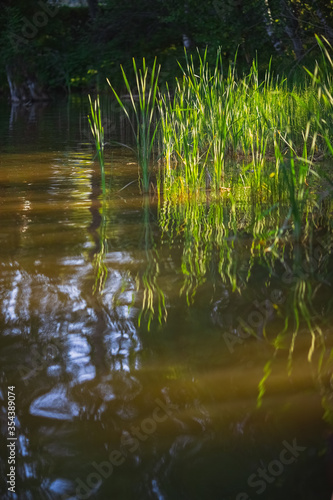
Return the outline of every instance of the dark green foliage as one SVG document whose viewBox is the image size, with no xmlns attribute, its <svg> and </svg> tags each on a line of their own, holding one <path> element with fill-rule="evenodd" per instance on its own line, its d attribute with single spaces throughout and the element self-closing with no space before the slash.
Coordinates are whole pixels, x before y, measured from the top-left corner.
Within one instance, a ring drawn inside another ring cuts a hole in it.
<svg viewBox="0 0 333 500">
<path fill-rule="evenodd" d="M 313 34 L 324 35 L 332 44 L 333 34 L 333 1 L 316 0 L 207 0 L 203 2 L 198 0 L 168 1 L 162 0 L 124 1 L 108 0 L 102 3 L 91 0 L 86 8 L 76 8 L 60 7 L 55 16 L 50 16 L 46 24 L 38 28 L 33 36 L 28 39 L 21 34 L 26 20 L 33 23 L 35 14 L 42 9 L 39 2 L 31 0 L 3 0 L 0 15 L 0 87 L 6 86 L 6 65 L 12 65 L 18 78 L 24 80 L 31 76 L 49 89 L 84 90 L 102 90 L 107 87 L 106 78 L 110 78 L 116 88 L 121 88 L 123 83 L 119 69 L 120 64 L 129 74 L 132 58 L 140 59 L 144 57 L 150 67 L 156 56 L 161 65 L 160 84 L 171 80 L 180 73 L 176 60 L 183 62 L 183 43 L 185 39 L 191 45 L 190 50 L 207 48 L 207 61 L 213 63 L 217 48 L 222 47 L 223 62 L 228 66 L 238 48 L 238 68 L 240 72 L 249 71 L 253 60 L 258 53 L 260 62 L 259 73 L 263 76 L 273 53 L 271 68 L 276 72 L 295 75 L 304 64 L 309 68 L 319 53 Z"/>
</svg>

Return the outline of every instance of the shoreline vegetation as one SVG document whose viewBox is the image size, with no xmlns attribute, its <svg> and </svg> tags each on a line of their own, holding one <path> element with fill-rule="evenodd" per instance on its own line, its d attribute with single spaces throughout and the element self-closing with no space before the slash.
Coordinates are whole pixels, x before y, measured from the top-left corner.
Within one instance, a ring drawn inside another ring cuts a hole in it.
<svg viewBox="0 0 333 500">
<path fill-rule="evenodd" d="M 110 86 L 122 111 L 129 120 L 135 139 L 137 160 L 141 171 L 141 186 L 144 193 L 152 189 L 169 196 L 185 197 L 201 191 L 216 195 L 230 193 L 237 186 L 249 189 L 257 195 L 269 194 L 282 196 L 281 187 L 287 192 L 295 223 L 299 222 L 303 206 L 313 187 L 321 179 L 326 187 L 332 187 L 331 175 L 318 161 L 333 157 L 333 76 L 332 47 L 326 39 L 316 37 L 322 56 L 312 71 L 304 67 L 304 78 L 301 83 L 290 86 L 288 79 L 274 75 L 269 66 L 263 79 L 259 78 L 258 61 L 254 60 L 250 72 L 241 76 L 237 76 L 237 57 L 225 72 L 220 50 L 213 67 L 207 61 L 207 50 L 201 55 L 197 52 L 197 61 L 185 52 L 186 65 L 180 66 L 183 77 L 176 80 L 175 90 L 171 93 L 167 83 L 162 91 L 158 86 L 160 68 L 155 61 L 150 71 L 144 59 L 141 70 L 133 58 L 133 68 L 137 84 L 132 88 L 125 72 L 121 67 L 124 81 L 128 94 L 121 98 L 109 81 Z M 151 158 L 153 151 L 156 161 L 152 164 Z"/>
</svg>

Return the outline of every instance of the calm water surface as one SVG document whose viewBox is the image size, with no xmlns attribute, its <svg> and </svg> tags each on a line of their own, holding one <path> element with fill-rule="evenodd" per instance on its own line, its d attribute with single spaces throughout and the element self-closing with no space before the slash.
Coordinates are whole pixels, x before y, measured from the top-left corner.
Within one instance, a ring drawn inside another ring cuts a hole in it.
<svg viewBox="0 0 333 500">
<path fill-rule="evenodd" d="M 0 299 L 1 479 L 1 499 L 195 500 L 297 499 L 330 499 L 333 491 L 332 374 L 332 272 L 330 211 L 319 215 L 312 227 L 311 242 L 305 247 L 290 244 L 284 250 L 284 260 L 253 243 L 253 213 L 240 202 L 233 209 L 229 201 L 175 204 L 141 198 L 137 181 L 122 189 L 137 178 L 137 166 L 130 150 L 119 147 L 107 148 L 107 178 L 111 185 L 109 200 L 102 204 L 98 164 L 94 163 L 86 117 L 88 108 L 86 99 L 74 98 L 69 102 L 14 109 L 3 102 L 0 106 Z M 15 495 L 8 491 L 8 386 L 14 386 L 16 419 Z M 119 115 L 105 115 L 108 136 L 125 144 L 131 141 L 130 133 Z M 288 353 L 299 321 L 293 354 Z M 285 327 L 285 333 L 278 338 L 279 351 L 272 344 Z M 307 357 L 312 344 L 313 354 L 310 363 Z M 312 263 L 305 270 L 304 261 Z"/>
</svg>

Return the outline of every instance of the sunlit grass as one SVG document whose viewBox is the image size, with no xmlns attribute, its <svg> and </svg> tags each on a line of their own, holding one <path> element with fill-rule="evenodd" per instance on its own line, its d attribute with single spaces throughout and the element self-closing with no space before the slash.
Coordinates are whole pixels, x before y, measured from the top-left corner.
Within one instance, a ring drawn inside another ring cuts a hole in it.
<svg viewBox="0 0 333 500">
<path fill-rule="evenodd" d="M 312 71 L 304 71 L 304 85 L 291 85 L 287 79 L 273 73 L 270 65 L 263 77 L 259 76 L 258 61 L 254 60 L 248 74 L 237 76 L 237 58 L 225 69 L 219 50 L 214 65 L 208 65 L 206 52 L 189 55 L 185 53 L 186 64 L 181 67 L 183 76 L 176 81 L 171 92 L 167 84 L 163 93 L 157 88 L 160 69 L 155 59 L 150 72 L 144 58 L 140 69 L 133 58 L 133 67 L 136 85 L 133 89 L 125 72 L 121 69 L 130 105 L 128 109 L 125 98 L 121 98 L 109 82 L 118 103 L 130 122 L 135 137 L 138 162 L 141 169 L 143 193 L 147 193 L 150 187 L 152 168 L 157 169 L 158 192 L 171 193 L 175 196 L 185 197 L 201 190 L 224 194 L 226 189 L 235 189 L 235 175 L 226 173 L 226 163 L 233 161 L 245 188 L 249 187 L 260 195 L 265 192 L 268 178 L 273 175 L 278 182 L 284 175 L 285 187 L 289 192 L 295 235 L 299 238 L 299 225 L 302 218 L 302 204 L 307 195 L 309 177 L 316 175 L 315 161 L 329 155 L 333 156 L 332 81 L 333 69 L 330 44 L 317 38 L 323 54 L 323 61 Z M 101 165 L 103 164 L 103 131 L 101 125 L 98 99 L 91 107 L 92 120 L 90 121 Z M 151 164 L 152 153 L 158 147 L 160 167 Z M 273 162 L 276 171 L 271 171 Z M 135 115 L 130 114 L 131 107 Z"/>
<path fill-rule="evenodd" d="M 286 80 L 281 81 L 268 70 L 263 81 L 259 82 L 258 67 L 254 60 L 250 73 L 242 78 L 235 78 L 235 65 L 229 67 L 227 75 L 223 74 L 221 57 L 217 58 L 215 69 L 210 69 L 204 57 L 199 57 L 199 70 L 196 71 L 193 59 L 188 60 L 182 80 L 177 82 L 175 93 L 172 99 L 165 95 L 158 101 L 161 118 L 162 147 L 165 160 L 164 189 L 171 189 L 172 184 L 181 177 L 187 191 L 193 191 L 204 187 L 218 190 L 225 185 L 224 167 L 227 159 L 237 159 L 242 162 L 244 171 L 253 171 L 254 187 L 260 190 L 267 159 L 281 163 L 289 149 L 288 137 L 296 149 L 296 155 L 301 157 L 304 150 L 304 131 L 307 130 L 306 147 L 313 150 L 317 146 L 318 132 L 314 112 L 316 99 L 313 91 L 305 92 L 301 89 L 288 90 Z M 209 177 L 209 183 L 205 182 Z"/>
<path fill-rule="evenodd" d="M 102 124 L 101 113 L 101 109 L 98 95 L 93 105 L 90 95 L 89 94 L 89 99 L 91 116 L 88 116 L 88 120 L 94 140 L 98 158 L 101 170 L 102 188 L 104 197 L 106 189 L 105 182 L 105 176 L 104 153 L 104 129 Z"/>
<path fill-rule="evenodd" d="M 143 192 L 147 193 L 149 189 L 150 175 L 150 159 L 155 139 L 157 128 L 154 115 L 157 101 L 158 81 L 160 69 L 155 60 L 153 66 L 149 72 L 144 58 L 142 68 L 138 68 L 133 58 L 133 66 L 136 82 L 136 88 L 134 93 L 131 87 L 128 79 L 123 68 L 121 68 L 123 79 L 130 99 L 131 105 L 135 115 L 136 127 L 133 124 L 128 110 L 124 101 L 120 97 L 108 79 L 108 82 L 121 108 L 127 117 L 132 128 L 136 143 L 136 150 L 138 161 L 142 174 L 142 184 Z"/>
</svg>

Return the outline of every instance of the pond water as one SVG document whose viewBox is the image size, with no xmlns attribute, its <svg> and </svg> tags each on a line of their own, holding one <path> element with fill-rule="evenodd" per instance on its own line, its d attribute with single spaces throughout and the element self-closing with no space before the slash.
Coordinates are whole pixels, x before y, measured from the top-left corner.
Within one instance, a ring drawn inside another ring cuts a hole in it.
<svg viewBox="0 0 333 500">
<path fill-rule="evenodd" d="M 268 208 L 239 195 L 232 203 L 227 195 L 215 200 L 175 201 L 142 197 L 138 189 L 136 158 L 128 148 L 106 147 L 106 165 L 110 194 L 104 204 L 101 198 L 99 167 L 95 161 L 86 118 L 88 110 L 87 98 L 74 97 L 70 101 L 20 108 L 1 103 L 0 133 L 0 312 L 1 466 L 1 499 L 195 500 L 298 499 L 331 499 L 333 488 L 332 298 L 333 277 L 331 207 L 327 197 L 307 218 L 307 237 L 299 246 L 290 237 L 270 247 L 264 237 L 258 238 L 259 228 L 266 235 L 284 220 L 286 207 L 281 206 L 276 217 L 263 219 L 257 216 Z M 121 115 L 107 115 L 106 128 L 111 139 L 130 144 L 131 134 Z M 15 443 L 15 493 L 8 491 L 11 449 L 6 443 Z M 8 420 L 7 409 L 13 410 L 15 393 L 15 420 Z M 9 436 L 15 422 L 15 441 L 6 440 Z"/>
</svg>

